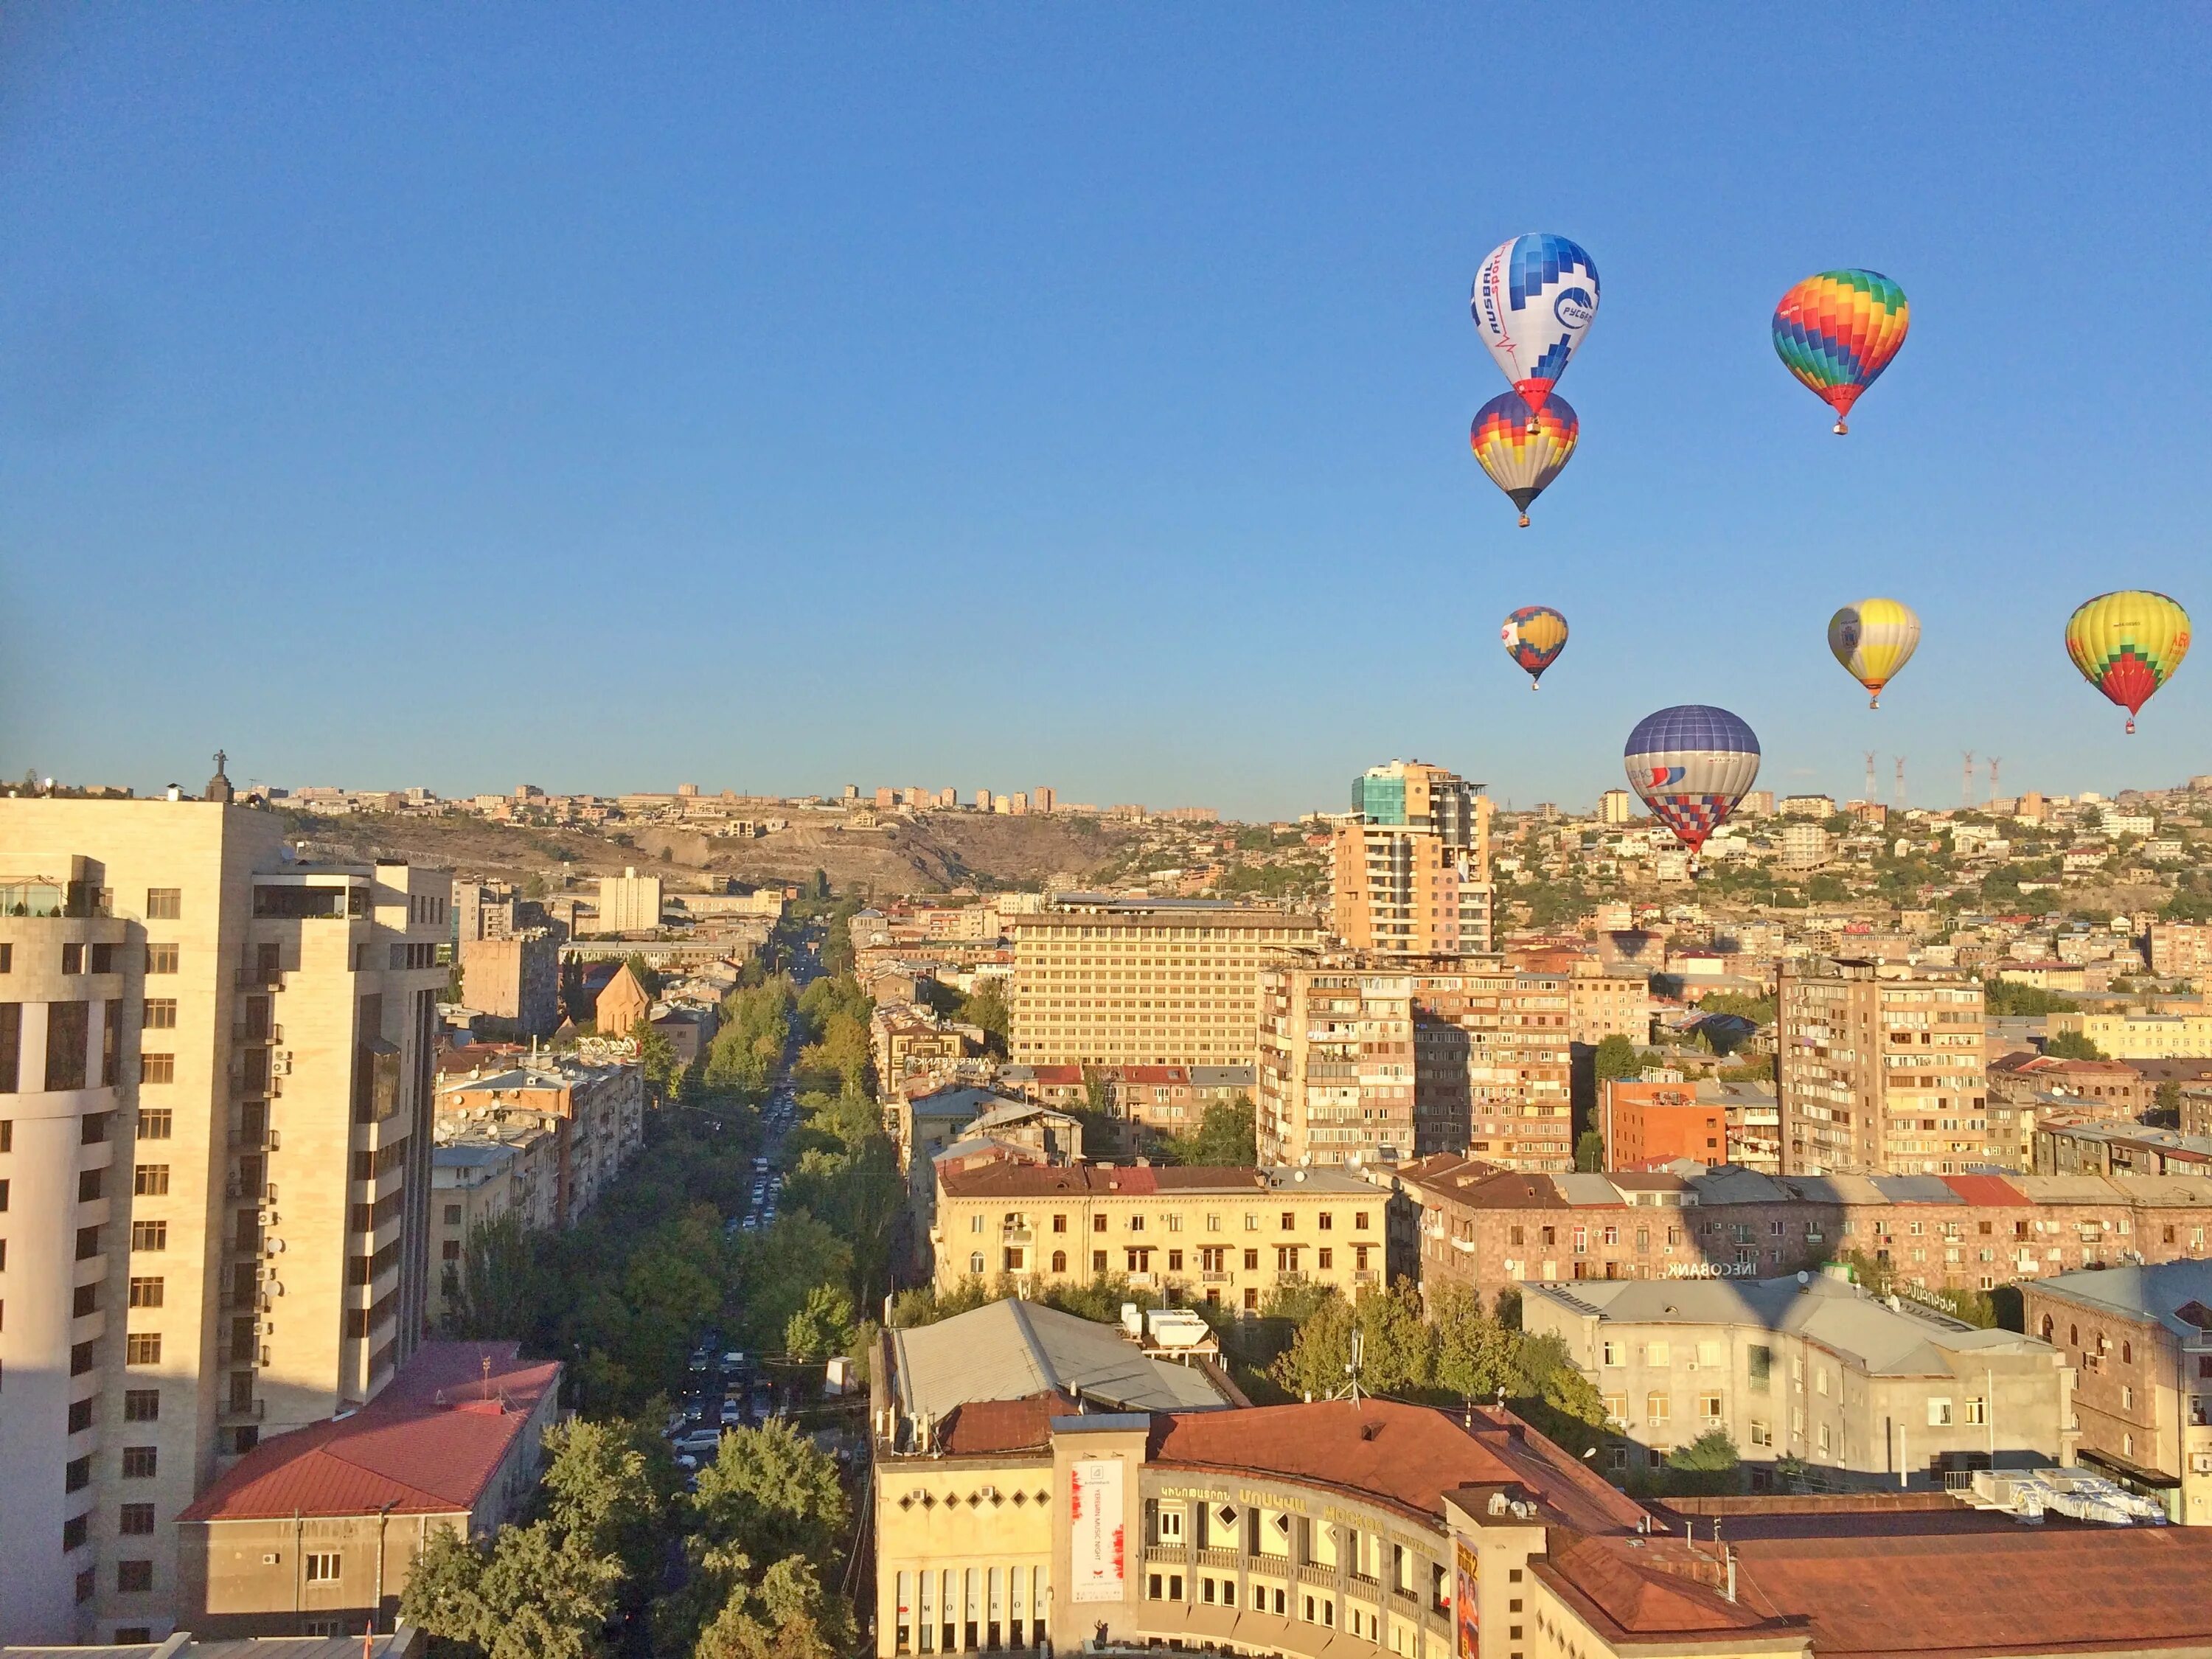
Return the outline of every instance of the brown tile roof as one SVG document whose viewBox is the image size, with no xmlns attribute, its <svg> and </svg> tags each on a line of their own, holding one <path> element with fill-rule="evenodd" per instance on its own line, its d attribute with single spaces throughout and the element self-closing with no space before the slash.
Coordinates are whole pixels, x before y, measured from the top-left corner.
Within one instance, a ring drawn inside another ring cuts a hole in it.
<svg viewBox="0 0 2212 1659">
<path fill-rule="evenodd" d="M 1052 1167 L 999 1164 L 970 1170 L 943 1171 L 940 1179 L 947 1195 L 963 1198 L 1038 1197 L 1061 1194 L 1084 1194 L 1095 1197 L 1153 1195 L 1162 1192 L 1209 1190 L 1256 1193 L 1267 1189 L 1266 1176 L 1253 1168 L 1166 1166 L 1125 1167 L 1096 1165 Z"/>
<path fill-rule="evenodd" d="M 1725 1564 L 1716 1551 L 1678 1537 L 1663 1535 L 1590 1537 L 1562 1531 L 1553 1534 L 1547 1555 L 1531 1561 L 1531 1570 L 1597 1629 L 1617 1639 L 1769 1629 L 1780 1631 L 1785 1621 L 1728 1600 L 1717 1587 L 1725 1578 Z"/>
<path fill-rule="evenodd" d="M 949 1455 L 977 1455 L 1048 1449 L 1051 1436 L 1050 1421 L 1054 1414 L 1073 1414 L 1083 1409 L 1074 1400 L 1055 1392 L 1047 1392 L 1017 1400 L 968 1401 L 953 1408 L 939 1426 L 939 1447 Z"/>
<path fill-rule="evenodd" d="M 2051 1522 L 2033 1530 L 2006 1520 L 1994 1531 L 1900 1515 L 1876 1532 L 1863 1525 L 1844 1535 L 1746 1539 L 1740 1522 L 1729 1524 L 1739 1558 L 1739 1600 L 1757 1611 L 1808 1618 L 1815 1650 L 1826 1659 L 1864 1654 L 1979 1655 L 2138 1650 L 2212 1644 L 2212 1531 L 2197 1528 L 2106 1528 Z"/>
<path fill-rule="evenodd" d="M 1158 1413 L 1148 1461 L 1156 1465 L 1260 1473 L 1329 1487 L 1395 1506 L 1415 1516 L 1440 1520 L 1443 1496 L 1470 1487 L 1518 1486 L 1533 1491 L 1558 1513 L 1596 1529 L 1632 1528 L 1640 1509 L 1542 1437 L 1518 1434 L 1519 1419 L 1487 1408 L 1476 1411 L 1472 1431 L 1450 1413 L 1432 1408 L 1373 1399 L 1252 1408 L 1233 1412 Z"/>
<path fill-rule="evenodd" d="M 397 1514 L 451 1514 L 472 1510 L 532 1412 L 558 1380 L 558 1363 L 522 1361 L 516 1343 L 438 1342 L 422 1345 L 382 1393 L 356 1413 L 267 1438 L 226 1473 L 177 1518 L 184 1522 L 372 1513 L 388 1505 Z"/>
<path fill-rule="evenodd" d="M 1487 1162 L 1455 1154 L 1434 1154 L 1401 1166 L 1396 1172 L 1401 1182 L 1440 1199 L 1484 1208 L 1562 1209 L 1569 1207 L 1549 1176 L 1509 1170 Z"/>
</svg>

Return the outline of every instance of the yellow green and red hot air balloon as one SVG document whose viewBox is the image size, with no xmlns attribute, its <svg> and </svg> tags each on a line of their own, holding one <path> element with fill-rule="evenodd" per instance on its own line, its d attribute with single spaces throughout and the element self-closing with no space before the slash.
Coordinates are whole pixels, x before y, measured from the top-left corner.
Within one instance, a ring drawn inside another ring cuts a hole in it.
<svg viewBox="0 0 2212 1659">
<path fill-rule="evenodd" d="M 1516 663 L 1530 676 L 1532 691 L 1538 689 L 1541 675 L 1561 653 L 1569 636 L 1566 620 L 1559 611 L 1541 605 L 1521 607 L 1510 614 L 1501 627 L 1501 641 Z"/>
<path fill-rule="evenodd" d="M 1486 403 L 1477 413 L 1469 433 L 1472 452 L 1489 477 L 1520 509 L 1519 526 L 1528 526 L 1528 507 L 1559 474 L 1578 444 L 1578 420 L 1572 408 L 1554 392 L 1534 416 L 1520 394 L 1508 391 Z"/>
<path fill-rule="evenodd" d="M 1909 307 L 1901 289 L 1887 276 L 1870 270 L 1852 269 L 1824 272 L 1805 278 L 1783 296 L 1771 320 L 1776 352 L 1793 374 L 1836 410 L 1835 434 L 1847 432 L 1846 418 L 1857 398 L 1880 376 L 1904 343 L 1909 325 Z"/>
<path fill-rule="evenodd" d="M 1881 691 L 1912 656 L 1921 631 L 1918 617 L 1910 608 L 1893 599 L 1873 597 L 1838 610 L 1827 627 L 1830 648 L 1840 664 L 1870 692 L 1869 708 L 1878 708 Z"/>
<path fill-rule="evenodd" d="M 2084 677 L 2109 699 L 2130 711 L 2125 731 L 2134 733 L 2136 715 L 2148 699 L 2174 673 L 2185 656 L 2191 642 L 2190 620 L 2183 607 L 2169 597 L 2154 592 L 2134 590 L 2110 592 L 2087 602 L 2074 612 L 2064 632 L 2069 655 Z"/>
</svg>

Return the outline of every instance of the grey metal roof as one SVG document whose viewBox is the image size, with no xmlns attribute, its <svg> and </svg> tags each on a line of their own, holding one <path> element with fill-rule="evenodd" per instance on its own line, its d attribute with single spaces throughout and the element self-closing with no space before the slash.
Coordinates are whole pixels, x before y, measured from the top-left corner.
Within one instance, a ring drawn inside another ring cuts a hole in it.
<svg viewBox="0 0 2212 1659">
<path fill-rule="evenodd" d="M 1233 1066 L 1192 1066 L 1188 1070 L 1192 1086 L 1199 1088 L 1252 1087 L 1255 1082 L 1256 1067 L 1251 1065 Z"/>
<path fill-rule="evenodd" d="M 1229 1402 L 1206 1371 L 1197 1367 L 1147 1357 L 1116 1328 L 1018 1299 L 1009 1298 L 933 1324 L 892 1333 L 901 1410 L 942 1416 L 958 1406 L 975 1401 L 1020 1400 L 1057 1390 L 1112 1409 L 1156 1411 L 1225 1407 Z"/>
<path fill-rule="evenodd" d="M 2179 1316 L 2178 1310 L 2193 1302 L 2212 1308 L 2212 1261 L 2199 1259 L 2152 1265 L 2078 1270 L 2032 1281 L 2039 1291 L 2058 1296 L 2133 1319 L 2154 1318 L 2179 1337 L 2200 1336 L 2199 1328 Z"/>
<path fill-rule="evenodd" d="M 1006 1102 L 1008 1097 L 979 1087 L 961 1087 L 940 1091 L 910 1100 L 909 1111 L 916 1117 L 969 1118 Z"/>
<path fill-rule="evenodd" d="M 1948 1375 L 1947 1352 L 2055 1352 L 2046 1344 L 2014 1332 L 1977 1328 L 1908 1304 L 1897 1310 L 1839 1279 L 1815 1274 L 1802 1285 L 1794 1276 L 1756 1280 L 1649 1280 L 1582 1281 L 1559 1285 L 1525 1285 L 1523 1294 L 1541 1296 L 1609 1322 L 1656 1325 L 1744 1325 L 1801 1336 L 1861 1364 L 1869 1373 L 1897 1376 Z"/>
</svg>

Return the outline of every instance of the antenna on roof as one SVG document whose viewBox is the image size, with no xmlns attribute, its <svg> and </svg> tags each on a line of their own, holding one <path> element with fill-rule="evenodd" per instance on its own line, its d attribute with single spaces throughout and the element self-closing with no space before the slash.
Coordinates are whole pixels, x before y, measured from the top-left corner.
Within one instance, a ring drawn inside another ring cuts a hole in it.
<svg viewBox="0 0 2212 1659">
<path fill-rule="evenodd" d="M 1357 1408 L 1361 1397 L 1360 1374 L 1364 1365 L 1364 1331 L 1355 1328 L 1351 1337 L 1351 1358 L 1344 1368 L 1348 1379 L 1346 1385 L 1333 1397 L 1340 1399 L 1349 1399 Z"/>
</svg>

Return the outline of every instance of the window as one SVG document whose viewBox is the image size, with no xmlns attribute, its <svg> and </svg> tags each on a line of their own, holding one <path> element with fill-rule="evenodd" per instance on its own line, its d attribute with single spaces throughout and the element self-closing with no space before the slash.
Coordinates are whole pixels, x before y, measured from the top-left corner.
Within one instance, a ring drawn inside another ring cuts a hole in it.
<svg viewBox="0 0 2212 1659">
<path fill-rule="evenodd" d="M 1257 1271 L 1259 1267 L 1259 1252 L 1255 1249 L 1247 1249 L 1243 1252 L 1243 1267 L 1246 1272 Z"/>
<path fill-rule="evenodd" d="M 1948 1426 L 1953 1425 L 1953 1401 L 1948 1397 L 1930 1397 L 1927 1403 L 1927 1419 L 1929 1426 Z"/>
<path fill-rule="evenodd" d="M 140 1164 L 136 1166 L 134 1173 L 134 1194 L 140 1196 L 166 1195 L 169 1192 L 170 1166 L 164 1164 Z"/>
<path fill-rule="evenodd" d="M 1749 1443 L 1755 1447 L 1771 1447 L 1773 1443 L 1772 1430 L 1769 1424 L 1755 1420 L 1749 1423 L 1748 1432 Z"/>
<path fill-rule="evenodd" d="M 77 1229 L 76 1243 L 76 1259 L 81 1261 L 94 1259 L 100 1255 L 100 1236 L 101 1230 L 99 1226 L 94 1225 Z"/>
<path fill-rule="evenodd" d="M 117 1562 L 117 1589 L 124 1593 L 143 1593 L 153 1589 L 153 1565 L 150 1559 L 126 1559 Z"/>
<path fill-rule="evenodd" d="M 143 1005 L 142 1027 L 147 1030 L 172 1030 L 177 1027 L 178 1003 L 174 999 L 147 999 Z"/>
<path fill-rule="evenodd" d="M 1056 1273 L 1065 1273 L 1067 1270 L 1067 1255 L 1064 1250 L 1053 1252 L 1051 1260 L 1052 1263 L 1052 1271 Z"/>
<path fill-rule="evenodd" d="M 124 1479 L 152 1479 L 157 1476 L 157 1449 L 150 1446 L 125 1447 L 122 1451 L 121 1473 Z"/>
<path fill-rule="evenodd" d="M 133 1251 L 162 1251 L 166 1249 L 167 1234 L 167 1221 L 151 1220 L 133 1220 L 131 1235 L 131 1248 Z"/>
<path fill-rule="evenodd" d="M 1317 1213 L 1316 1220 L 1317 1231 L 1333 1231 L 1333 1214 L 1328 1212 L 1321 1212 Z"/>
<path fill-rule="evenodd" d="M 125 1391 L 124 1417 L 125 1421 L 138 1422 L 159 1420 L 160 1393 L 155 1389 L 131 1389 Z"/>
<path fill-rule="evenodd" d="M 72 1435 L 89 1430 L 93 1424 L 94 1399 L 88 1398 L 71 1402 L 69 1407 L 66 1433 Z"/>
<path fill-rule="evenodd" d="M 44 1087 L 50 1091 L 82 1090 L 86 1085 L 90 1004 L 83 1002 L 52 1002 L 47 1005 L 48 1020 Z"/>
<path fill-rule="evenodd" d="M 104 1194 L 104 1178 L 106 1171 L 100 1168 L 80 1171 L 77 1186 L 77 1195 L 79 1202 L 90 1202 L 99 1200 Z"/>
<path fill-rule="evenodd" d="M 100 1285 L 95 1283 L 75 1287 L 72 1298 L 72 1317 L 85 1317 L 98 1310 Z"/>
<path fill-rule="evenodd" d="M 151 1535 L 155 1531 L 155 1505 L 140 1503 L 121 1504 L 118 1520 L 118 1532 L 125 1535 Z"/>
<path fill-rule="evenodd" d="M 1280 1212 L 1279 1226 L 1281 1231 L 1294 1231 L 1296 1224 L 1295 1212 Z"/>
<path fill-rule="evenodd" d="M 1622 1344 L 1615 1340 L 1607 1340 L 1601 1343 L 1601 1364 L 1607 1367 L 1615 1367 L 1623 1364 Z"/>
<path fill-rule="evenodd" d="M 180 917 L 180 889 L 155 888 L 147 890 L 144 915 L 147 920 L 175 920 Z"/>
<path fill-rule="evenodd" d="M 1108 1271 L 1108 1259 L 1107 1251 L 1102 1250 L 1093 1250 L 1091 1256 L 1093 1274 L 1103 1274 Z"/>
<path fill-rule="evenodd" d="M 132 1277 L 129 1282 L 128 1305 L 134 1308 L 159 1308 L 164 1304 L 164 1280 L 159 1277 Z"/>
<path fill-rule="evenodd" d="M 1709 1394 L 1699 1396 L 1699 1413 L 1701 1419 L 1708 1424 L 1717 1424 L 1723 1417 L 1723 1397 L 1717 1394 Z"/>
<path fill-rule="evenodd" d="M 1970 1425 L 1984 1425 L 1988 1421 L 1987 1400 L 1982 1397 L 1971 1397 L 1966 1400 L 1965 1422 Z"/>
<path fill-rule="evenodd" d="M 88 1536 L 88 1516 L 82 1515 L 69 1518 L 65 1522 L 63 1530 L 63 1550 L 67 1553 L 83 1547 Z M 79 1575 L 80 1601 L 88 1599 L 91 1593 L 88 1581 L 92 1576 L 88 1571 Z"/>
<path fill-rule="evenodd" d="M 174 975 L 179 972 L 179 946 L 175 944 L 149 944 L 146 947 L 146 972 L 149 975 Z"/>
<path fill-rule="evenodd" d="M 1104 1213 L 1094 1213 L 1092 1231 L 1101 1233 L 1108 1231 L 1108 1219 Z"/>
<path fill-rule="evenodd" d="M 1824 1456 L 1831 1455 L 1832 1449 L 1832 1432 L 1831 1425 L 1823 1422 L 1818 1428 L 1818 1444 L 1820 1454 Z"/>
<path fill-rule="evenodd" d="M 89 1485 L 91 1476 L 90 1458 L 87 1456 L 70 1461 L 64 1467 L 64 1493 L 79 1492 Z"/>
<path fill-rule="evenodd" d="M 461 1224 L 463 1218 L 463 1206 L 450 1204 L 444 1206 L 444 1218 L 446 1226 L 456 1226 Z"/>
<path fill-rule="evenodd" d="M 1329 1248 L 1321 1248 L 1318 1251 L 1318 1268 L 1324 1271 L 1329 1270 L 1333 1265 L 1333 1249 Z"/>
<path fill-rule="evenodd" d="M 1354 1213 L 1353 1227 L 1354 1231 L 1367 1231 L 1369 1226 L 1369 1212 L 1360 1211 Z"/>
<path fill-rule="evenodd" d="M 313 1552 L 306 1553 L 304 1559 L 304 1577 L 307 1583 L 336 1583 L 341 1577 L 341 1555 L 335 1552 Z"/>
<path fill-rule="evenodd" d="M 1670 1344 L 1666 1341 L 1652 1341 L 1646 1346 L 1646 1362 L 1652 1366 L 1668 1366 L 1671 1363 Z"/>
<path fill-rule="evenodd" d="M 142 1140 L 164 1140 L 173 1138 L 173 1111 L 168 1108 L 155 1109 L 141 1108 L 137 1115 L 137 1138 Z"/>
<path fill-rule="evenodd" d="M 173 1054 L 149 1053 L 142 1055 L 141 1082 L 151 1085 L 165 1085 L 175 1081 L 175 1062 Z"/>
<path fill-rule="evenodd" d="M 1647 1395 L 1646 1409 L 1646 1422 L 1650 1425 L 1666 1425 L 1670 1419 L 1670 1397 L 1664 1393 L 1654 1392 Z"/>
<path fill-rule="evenodd" d="M 126 1336 L 126 1365 L 152 1365 L 160 1364 L 161 1351 L 161 1338 L 159 1334 L 131 1333 Z"/>
<path fill-rule="evenodd" d="M 970 1253 L 969 1273 L 973 1276 L 981 1276 L 985 1269 L 985 1258 L 981 1251 Z"/>
</svg>

